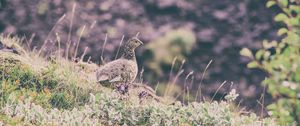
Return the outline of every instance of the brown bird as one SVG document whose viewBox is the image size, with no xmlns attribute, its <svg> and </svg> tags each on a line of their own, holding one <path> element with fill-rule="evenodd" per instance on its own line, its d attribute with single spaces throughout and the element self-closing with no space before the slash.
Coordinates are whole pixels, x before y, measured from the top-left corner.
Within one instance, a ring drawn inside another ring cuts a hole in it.
<svg viewBox="0 0 300 126">
<path fill-rule="evenodd" d="M 136 48 L 143 44 L 143 42 L 136 38 L 132 38 L 127 42 L 123 45 L 123 52 L 122 56 L 118 59 L 110 62 L 99 68 L 96 73 L 97 80 L 101 85 L 108 86 L 117 86 L 117 84 L 125 83 L 128 84 L 133 82 L 134 81 L 136 77 L 138 72 L 138 68 L 136 60 L 135 51 Z"/>
</svg>

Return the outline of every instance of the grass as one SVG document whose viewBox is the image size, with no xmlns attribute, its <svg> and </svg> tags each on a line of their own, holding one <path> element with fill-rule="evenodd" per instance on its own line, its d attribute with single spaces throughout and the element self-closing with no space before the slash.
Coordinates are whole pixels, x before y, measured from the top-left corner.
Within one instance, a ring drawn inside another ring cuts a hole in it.
<svg viewBox="0 0 300 126">
<path fill-rule="evenodd" d="M 226 101 L 189 102 L 185 105 L 179 102 L 175 102 L 172 104 L 168 104 L 154 100 L 151 96 L 141 94 L 144 90 L 139 88 L 135 89 L 131 89 L 128 96 L 123 96 L 114 90 L 100 86 L 96 82 L 94 72 L 99 66 L 83 62 L 76 63 L 65 59 L 57 55 L 46 57 L 40 57 L 38 52 L 26 50 L 20 46 L 21 40 L 15 37 L 1 35 L 0 41 L 8 45 L 15 45 L 21 53 L 20 55 L 7 52 L 0 51 L 0 97 L 0 122 L 9 125 L 15 125 L 19 124 L 28 125 L 126 125 L 201 125 L 205 126 L 222 125 L 226 126 L 257 125 L 268 125 L 272 126 L 276 125 L 274 118 L 261 118 L 250 112 L 247 114 L 236 107 L 233 102 L 238 95 L 233 91 L 226 96 Z"/>
<path fill-rule="evenodd" d="M 4 114 L 0 114 L 0 126 L 1 124 L 4 125 L 2 124 L 11 125 L 19 125 L 23 123 L 21 119 L 17 118 L 13 118 L 9 117 L 8 116 Z"/>
</svg>

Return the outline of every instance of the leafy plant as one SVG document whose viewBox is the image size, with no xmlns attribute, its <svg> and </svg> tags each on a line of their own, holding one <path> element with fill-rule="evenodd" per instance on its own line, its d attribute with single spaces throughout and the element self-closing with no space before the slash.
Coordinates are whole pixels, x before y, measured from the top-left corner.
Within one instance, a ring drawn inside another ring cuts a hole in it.
<svg viewBox="0 0 300 126">
<path fill-rule="evenodd" d="M 262 69 L 268 73 L 268 77 L 263 81 L 263 84 L 268 87 L 268 93 L 270 93 L 275 101 L 275 102 L 267 107 L 271 116 L 277 117 L 281 125 L 289 125 L 293 124 L 300 125 L 300 8 L 299 1 L 291 0 L 269 0 L 266 5 L 268 7 L 278 6 L 283 11 L 275 16 L 274 20 L 286 24 L 278 30 L 278 36 L 282 37 L 281 41 L 275 41 L 277 40 L 269 41 L 266 40 L 262 42 L 263 48 L 259 50 L 253 54 L 249 49 L 245 48 L 240 51 L 241 55 L 246 56 L 252 59 L 252 61 L 246 65 L 250 68 L 257 68 Z"/>
<path fill-rule="evenodd" d="M 224 101 L 220 102 L 207 102 L 201 103 L 193 102 L 186 106 L 184 106 L 178 102 L 173 105 L 166 105 L 158 103 L 148 104 L 134 104 L 134 102 L 121 100 L 116 92 L 107 94 L 103 93 L 99 93 L 95 95 L 91 94 L 90 99 L 83 107 L 76 107 L 70 110 L 61 109 L 61 110 L 54 108 L 48 110 L 43 108 L 40 106 L 30 102 L 30 98 L 23 101 L 25 102 L 16 101 L 13 96 L 9 97 L 11 102 L 7 103 L 0 111 L 1 112 L 11 118 L 22 118 L 24 122 L 22 123 L 28 125 L 32 124 L 37 125 L 106 125 L 151 125 L 155 126 L 164 125 L 201 125 L 206 126 L 219 125 L 226 126 L 261 125 L 271 126 L 275 125 L 274 120 L 270 118 L 266 118 L 262 120 L 253 113 L 248 116 L 244 115 L 235 114 L 233 106 L 231 106 L 229 102 Z M 234 100 L 236 96 L 234 91 L 228 96 L 228 100 Z"/>
</svg>

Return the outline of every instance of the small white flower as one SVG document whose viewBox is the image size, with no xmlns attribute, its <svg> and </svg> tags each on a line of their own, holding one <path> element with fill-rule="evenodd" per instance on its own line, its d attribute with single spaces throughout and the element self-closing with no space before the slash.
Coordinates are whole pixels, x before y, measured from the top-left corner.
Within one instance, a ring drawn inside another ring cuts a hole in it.
<svg viewBox="0 0 300 126">
<path fill-rule="evenodd" d="M 233 101 L 240 95 L 238 94 L 237 94 L 235 89 L 232 89 L 229 94 L 225 96 L 225 99 L 228 101 Z"/>
</svg>

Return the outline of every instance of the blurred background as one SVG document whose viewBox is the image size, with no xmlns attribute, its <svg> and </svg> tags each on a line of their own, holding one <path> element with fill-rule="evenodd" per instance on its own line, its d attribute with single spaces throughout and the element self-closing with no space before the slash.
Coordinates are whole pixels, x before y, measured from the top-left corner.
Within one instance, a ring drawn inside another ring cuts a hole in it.
<svg viewBox="0 0 300 126">
<path fill-rule="evenodd" d="M 105 61 L 110 61 L 114 59 L 119 45 L 124 35 L 124 42 L 134 36 L 139 32 L 139 38 L 146 44 L 142 47 L 137 49 L 137 57 L 142 74 L 143 82 L 154 88 L 157 86 L 159 95 L 165 94 L 166 84 L 173 81 L 176 86 L 169 91 L 166 95 L 173 97 L 178 96 L 184 87 L 184 83 L 189 86 L 191 95 L 189 101 L 193 100 L 203 76 L 201 98 L 211 99 L 224 80 L 228 81 L 216 94 L 214 99 L 219 100 L 228 92 L 230 88 L 236 88 L 240 96 L 241 105 L 249 109 L 254 109 L 260 106 L 257 102 L 264 90 L 260 84 L 267 74 L 260 70 L 246 68 L 249 59 L 240 56 L 239 52 L 244 46 L 253 50 L 261 49 L 261 42 L 265 39 L 272 39 L 276 38 L 276 30 L 280 25 L 273 21 L 273 17 L 278 10 L 265 8 L 265 0 L 158 0 L 62 0 L 0 0 L 0 32 L 24 37 L 24 41 L 32 40 L 32 43 L 23 43 L 33 48 L 40 48 L 43 43 L 47 42 L 45 52 L 49 54 L 57 50 L 56 42 L 57 38 L 56 34 L 60 37 L 63 50 L 70 42 L 70 52 L 74 52 L 76 43 L 80 41 L 78 56 L 82 54 L 85 48 L 88 47 L 86 60 L 90 55 L 93 62 L 99 63 L 103 45 L 107 34 L 107 42 L 104 49 L 103 56 Z M 185 59 L 185 64 L 182 66 L 183 72 L 176 80 L 176 75 L 179 73 L 181 64 Z M 203 77 L 204 70 L 212 59 L 212 62 Z M 268 95 L 266 95 L 266 103 L 270 101 Z M 188 74 L 193 71 L 193 75 L 187 78 Z M 188 99 L 179 97 L 179 99 Z M 70 53 L 71 56 L 75 54 Z"/>
</svg>

